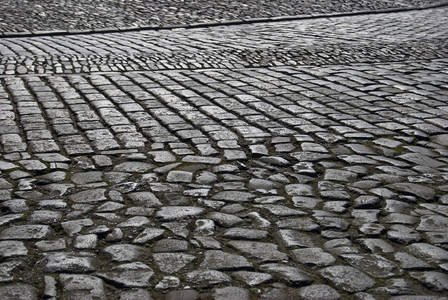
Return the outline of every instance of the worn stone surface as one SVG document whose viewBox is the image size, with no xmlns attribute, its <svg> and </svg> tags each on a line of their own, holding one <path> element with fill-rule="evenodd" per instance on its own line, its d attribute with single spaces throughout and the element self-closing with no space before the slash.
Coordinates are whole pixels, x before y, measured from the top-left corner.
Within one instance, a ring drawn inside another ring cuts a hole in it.
<svg viewBox="0 0 448 300">
<path fill-rule="evenodd" d="M 5 1 L 0 1 L 0 243 L 0 298 L 8 299 L 8 292 L 32 299 L 336 299 L 443 298 L 446 293 L 448 222 L 447 57 L 448 15 L 446 5 L 430 0 L 394 1 L 276 1 L 192 1 L 97 1 L 95 7 L 88 1 Z M 370 13 L 358 11 L 390 8 L 420 8 Z"/>
</svg>

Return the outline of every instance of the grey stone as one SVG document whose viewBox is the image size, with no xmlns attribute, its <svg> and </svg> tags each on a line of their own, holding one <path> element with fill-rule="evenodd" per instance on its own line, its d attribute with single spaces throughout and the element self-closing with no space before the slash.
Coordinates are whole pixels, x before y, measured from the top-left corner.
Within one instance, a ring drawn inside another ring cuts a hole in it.
<svg viewBox="0 0 448 300">
<path fill-rule="evenodd" d="M 98 171 L 94 171 L 90 172 L 86 172 L 76 173 L 71 176 L 71 181 L 76 184 L 80 184 L 82 185 L 95 182 L 99 182 L 103 180 L 102 179 L 103 173 Z"/>
<path fill-rule="evenodd" d="M 300 289 L 300 297 L 304 299 L 305 300 L 334 300 L 341 299 L 341 295 L 335 290 L 329 286 L 325 285 L 318 284 L 316 285 L 311 285 Z"/>
<path fill-rule="evenodd" d="M 83 227 L 89 227 L 95 224 L 93 222 L 91 219 L 80 219 L 82 220 L 78 220 L 62 222 L 61 225 L 65 231 L 69 236 L 71 236 L 82 231 Z"/>
<path fill-rule="evenodd" d="M 162 272 L 169 274 L 175 273 L 177 272 L 196 259 L 196 257 L 192 255 L 188 254 L 180 253 L 155 253 L 153 256 L 154 261 Z"/>
<path fill-rule="evenodd" d="M 185 279 L 193 284 L 193 285 L 205 288 L 215 285 L 231 282 L 233 280 L 229 276 L 222 272 L 214 270 L 196 270 L 185 274 Z"/>
<path fill-rule="evenodd" d="M 311 232 L 319 230 L 320 226 L 314 222 L 313 222 L 311 218 L 305 217 L 301 217 L 303 218 L 293 218 L 277 221 L 276 223 L 279 228 L 283 228 L 292 229 L 303 231 L 309 231 Z"/>
<path fill-rule="evenodd" d="M 140 246 L 133 245 L 129 244 L 121 244 L 119 245 L 115 245 L 109 246 L 103 249 L 103 253 L 109 256 L 112 261 L 121 262 L 133 261 L 142 259 L 146 253 L 146 249 Z"/>
<path fill-rule="evenodd" d="M 146 265 L 140 262 L 136 262 L 132 263 L 124 264 L 112 268 L 111 271 L 99 273 L 96 275 L 117 285 L 129 288 L 135 288 L 140 287 L 142 288 L 147 287 L 150 285 L 149 281 L 154 274 L 152 269 Z"/>
<path fill-rule="evenodd" d="M 439 215 L 430 215 L 428 216 L 422 216 L 420 220 L 420 223 L 417 228 L 418 231 L 433 232 L 446 232 L 446 228 L 448 227 L 448 217 L 444 217 Z"/>
<path fill-rule="evenodd" d="M 71 253 L 60 252 L 58 253 L 47 254 L 47 262 L 45 268 L 46 271 L 52 273 L 50 272 L 56 273 L 71 272 L 76 273 L 94 271 L 95 269 L 93 265 L 94 260 L 93 257 L 77 256 Z"/>
<path fill-rule="evenodd" d="M 233 275 L 242 281 L 244 281 L 247 285 L 252 287 L 255 286 L 272 281 L 273 279 L 272 275 L 265 273 L 254 272 L 246 271 L 239 271 L 232 273 Z"/>
<path fill-rule="evenodd" d="M 74 244 L 74 248 L 81 249 L 92 249 L 96 248 L 98 241 L 98 236 L 95 234 L 88 234 L 86 235 L 80 235 L 75 238 Z"/>
<path fill-rule="evenodd" d="M 300 210 L 288 208 L 288 207 L 281 205 L 269 204 L 265 204 L 263 205 L 255 205 L 254 207 L 266 209 L 267 210 L 273 214 L 277 216 L 303 216 L 308 214 Z"/>
<path fill-rule="evenodd" d="M 9 214 L 0 217 L 0 226 L 6 225 L 15 220 L 21 219 L 23 216 L 23 214 Z"/>
<path fill-rule="evenodd" d="M 399 268 L 392 262 L 379 255 L 375 254 L 341 254 L 340 256 L 345 260 L 351 265 L 355 267 L 359 270 L 371 276 L 379 278 L 385 278 L 395 276 L 400 274 Z"/>
<path fill-rule="evenodd" d="M 52 230 L 49 226 L 45 225 L 17 225 L 19 226 L 14 226 L 6 228 L 0 233 L 0 240 L 36 240 L 48 238 L 52 234 Z"/>
<path fill-rule="evenodd" d="M 134 244 L 144 244 L 147 242 L 160 237 L 165 233 L 165 230 L 164 229 L 154 228 L 145 228 L 133 241 Z"/>
<path fill-rule="evenodd" d="M 412 269 L 416 270 L 421 269 L 429 269 L 433 267 L 429 264 L 407 253 L 403 252 L 398 252 L 394 254 L 395 261 L 396 260 L 402 269 Z"/>
<path fill-rule="evenodd" d="M 124 162 L 117 165 L 113 168 L 113 171 L 116 172 L 139 173 L 145 173 L 153 169 L 155 166 L 152 164 L 142 162 L 134 161 L 130 161 L 128 162 Z"/>
<path fill-rule="evenodd" d="M 247 192 L 237 191 L 221 191 L 223 192 L 219 192 L 212 196 L 212 199 L 215 200 L 227 201 L 236 202 L 247 202 L 251 199 L 255 197 L 256 196 L 252 194 Z"/>
<path fill-rule="evenodd" d="M 400 192 L 409 193 L 413 195 L 417 196 L 426 200 L 432 200 L 435 196 L 435 190 L 432 188 L 423 185 L 412 183 L 396 183 L 388 185 L 386 187 Z"/>
<path fill-rule="evenodd" d="M 431 263 L 442 263 L 447 261 L 448 259 L 448 251 L 444 249 L 430 244 L 424 243 L 414 243 L 414 244 L 407 246 L 406 249 L 409 252 Z"/>
<path fill-rule="evenodd" d="M 410 272 L 409 275 L 423 283 L 426 286 L 432 290 L 436 291 L 441 292 L 448 290 L 448 275 L 445 273 L 433 271 L 428 271 L 424 272 Z"/>
<path fill-rule="evenodd" d="M 225 237 L 235 239 L 244 239 L 257 240 L 265 238 L 268 236 L 268 231 L 264 230 L 251 229 L 245 228 L 232 228 L 227 230 L 226 230 L 223 235 Z"/>
<path fill-rule="evenodd" d="M 18 256 L 23 256 L 27 255 L 28 251 L 23 242 L 19 241 L 1 241 L 0 244 L 0 257 L 5 258 L 13 257 Z"/>
<path fill-rule="evenodd" d="M 103 201 L 107 199 L 105 195 L 106 189 L 90 189 L 92 190 L 87 190 L 83 191 L 73 194 L 69 195 L 69 200 L 76 203 L 95 203 Z"/>
<path fill-rule="evenodd" d="M 189 206 L 163 206 L 156 214 L 156 216 L 161 218 L 166 221 L 175 220 L 179 220 L 187 218 L 194 217 L 201 215 L 204 211 L 204 209 L 199 207 Z"/>
<path fill-rule="evenodd" d="M 335 263 L 336 259 L 330 254 L 324 251 L 320 248 L 307 248 L 303 249 L 299 249 L 293 250 L 291 252 L 293 256 L 294 260 L 302 264 L 312 266 L 318 266 L 322 267 L 331 265 Z"/>
<path fill-rule="evenodd" d="M 244 257 L 239 255 L 228 253 L 218 250 L 209 250 L 205 252 L 205 258 L 200 265 L 200 267 L 205 269 L 228 270 L 252 269 L 253 265 Z"/>
<path fill-rule="evenodd" d="M 115 242 L 120 241 L 123 237 L 123 233 L 121 229 L 119 228 L 114 228 L 106 237 L 106 241 L 111 242 Z"/>
<path fill-rule="evenodd" d="M 149 207 L 158 207 L 163 205 L 153 192 L 134 192 L 136 193 L 132 193 L 128 194 L 128 195 L 131 199 L 134 205 L 138 206 Z"/>
<path fill-rule="evenodd" d="M 395 248 L 384 240 L 375 238 L 364 238 L 358 240 L 361 245 L 365 248 L 369 250 L 370 252 L 378 254 L 385 253 L 391 253 L 395 252 Z"/>
<path fill-rule="evenodd" d="M 122 228 L 132 228 L 134 227 L 139 228 L 144 226 L 150 224 L 150 223 L 149 219 L 143 216 L 136 216 L 130 218 L 126 221 L 118 224 L 115 226 Z"/>
<path fill-rule="evenodd" d="M 253 241 L 229 241 L 228 245 L 242 252 L 250 257 L 255 258 L 263 262 L 271 262 L 287 260 L 288 256 L 284 253 L 278 251 L 278 246 L 272 243 L 259 242 Z"/>
<path fill-rule="evenodd" d="M 164 290 L 166 290 L 178 287 L 180 284 L 180 279 L 174 276 L 164 276 L 160 282 L 155 286 L 155 289 Z"/>
<path fill-rule="evenodd" d="M 292 201 L 295 207 L 306 209 L 314 209 L 322 200 L 318 198 L 311 197 L 307 197 L 296 196 L 292 197 Z"/>
<path fill-rule="evenodd" d="M 4 300 L 37 300 L 38 298 L 37 292 L 36 288 L 30 285 L 24 284 L 14 284 L 12 285 L 7 285 L 0 287 L 0 298 Z"/>
<path fill-rule="evenodd" d="M 208 236 L 201 236 L 195 235 L 194 237 L 196 241 L 200 243 L 202 246 L 203 247 L 207 249 L 221 249 L 221 244 L 216 240 L 212 237 Z"/>
<path fill-rule="evenodd" d="M 315 246 L 310 236 L 305 233 L 298 231 L 287 229 L 283 229 L 278 231 L 277 235 L 285 247 L 289 248 L 294 247 L 313 247 Z"/>
<path fill-rule="evenodd" d="M 120 293 L 120 297 L 119 300 L 153 300 L 149 292 L 143 289 L 133 289 L 125 291 L 124 291 Z"/>
<path fill-rule="evenodd" d="M 48 251 L 55 251 L 62 250 L 66 249 L 66 243 L 64 239 L 59 239 L 55 240 L 41 241 L 35 243 L 35 245 L 39 250 L 47 252 Z"/>
<path fill-rule="evenodd" d="M 90 299 L 107 300 L 106 293 L 103 281 L 99 278 L 92 276 L 87 275 L 69 274 L 59 274 L 59 281 L 62 287 L 62 299 Z"/>
<path fill-rule="evenodd" d="M 303 184 L 290 184 L 285 186 L 285 192 L 290 196 L 303 196 L 307 197 L 308 196 L 314 196 L 314 193 L 311 185 Z"/>
<path fill-rule="evenodd" d="M 196 235 L 209 236 L 214 234 L 215 225 L 213 221 L 208 219 L 200 219 L 195 222 L 196 227 L 195 232 Z"/>
<path fill-rule="evenodd" d="M 249 300 L 250 296 L 249 291 L 246 289 L 240 287 L 228 286 L 230 287 L 218 288 L 216 289 L 214 294 L 213 295 L 214 299 L 217 300 L 237 299 L 242 300 Z"/>
<path fill-rule="evenodd" d="M 363 291 L 375 285 L 375 281 L 369 277 L 369 276 L 354 268 L 349 266 L 331 266 L 323 269 L 319 271 L 320 275 L 334 284 L 335 286 L 351 293 L 356 292 Z"/>
<path fill-rule="evenodd" d="M 164 239 L 157 241 L 154 246 L 154 252 L 173 252 L 184 251 L 188 250 L 188 242 L 183 240 L 173 239 Z"/>
<path fill-rule="evenodd" d="M 167 176 L 167 182 L 180 183 L 188 183 L 192 182 L 193 177 L 193 173 L 192 172 L 182 171 L 170 171 Z"/>
<path fill-rule="evenodd" d="M 49 298 L 52 297 L 56 298 L 58 294 L 57 287 L 57 283 L 56 279 L 50 276 L 44 276 L 45 288 L 44 292 L 44 296 Z"/>
<path fill-rule="evenodd" d="M 28 222 L 34 224 L 51 224 L 59 222 L 62 218 L 62 213 L 57 211 L 43 210 L 36 210 L 28 217 Z"/>
<path fill-rule="evenodd" d="M 314 280 L 309 274 L 297 268 L 282 264 L 273 263 L 271 264 L 265 264 L 260 266 L 260 271 L 266 272 L 273 273 L 280 277 L 288 283 L 294 286 L 300 286 L 307 285 L 311 284 Z"/>
<path fill-rule="evenodd" d="M 229 214 L 222 213 L 218 212 L 211 212 L 206 215 L 207 218 L 212 220 L 219 224 L 220 226 L 227 227 L 233 227 L 244 222 L 242 218 Z"/>
</svg>

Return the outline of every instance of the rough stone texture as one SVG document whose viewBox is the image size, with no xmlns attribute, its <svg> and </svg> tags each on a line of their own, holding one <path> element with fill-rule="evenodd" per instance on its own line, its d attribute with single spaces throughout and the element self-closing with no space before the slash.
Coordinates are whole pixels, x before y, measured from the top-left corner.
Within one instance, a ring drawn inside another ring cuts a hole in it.
<svg viewBox="0 0 448 300">
<path fill-rule="evenodd" d="M 440 298 L 446 296 L 448 226 L 447 57 L 448 15 L 445 3 L 433 8 L 324 16 L 308 14 L 428 5 L 436 0 L 314 1 L 190 1 L 95 1 L 95 7 L 88 1 L 20 1 L 0 0 L 0 132 L 0 281 L 5 295 L 5 287 L 18 289 L 33 299 L 206 299 L 210 298 L 299 299 L 338 299 Z M 162 26 L 182 23 L 184 28 L 141 28 L 148 25 Z M 308 17 L 278 19 L 277 16 L 304 14 Z M 68 32 L 37 32 L 60 28 Z M 89 33 L 75 31 L 88 28 Z"/>
<path fill-rule="evenodd" d="M 346 291 L 351 292 L 356 292 L 363 291 L 375 285 L 375 281 L 365 274 L 358 270 L 352 267 L 346 266 L 331 266 L 326 268 L 319 271 L 319 272 L 323 277 L 331 282 L 336 286 Z"/>
</svg>

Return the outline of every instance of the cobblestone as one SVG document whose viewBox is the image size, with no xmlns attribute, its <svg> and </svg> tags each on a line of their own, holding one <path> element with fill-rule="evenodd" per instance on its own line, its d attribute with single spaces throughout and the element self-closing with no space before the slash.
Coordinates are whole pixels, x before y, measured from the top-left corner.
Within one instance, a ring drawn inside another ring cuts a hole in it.
<svg viewBox="0 0 448 300">
<path fill-rule="evenodd" d="M 446 293 L 448 253 L 446 227 L 448 223 L 447 96 L 446 7 L 428 9 L 295 20 L 157 31 L 149 30 L 110 33 L 0 38 L 0 275 L 2 299 L 16 298 L 175 299 L 184 298 L 237 299 L 401 299 L 443 299 Z"/>
</svg>

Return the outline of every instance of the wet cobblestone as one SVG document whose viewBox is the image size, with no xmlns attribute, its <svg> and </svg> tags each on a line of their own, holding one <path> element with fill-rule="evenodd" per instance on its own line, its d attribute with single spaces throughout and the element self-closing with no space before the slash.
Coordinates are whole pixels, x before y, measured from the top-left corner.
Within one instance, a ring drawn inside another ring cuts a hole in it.
<svg viewBox="0 0 448 300">
<path fill-rule="evenodd" d="M 410 12 L 182 30 L 5 39 L 0 39 L 0 283 L 0 298 L 5 299 L 85 299 L 196 299 L 208 297 L 212 299 L 379 299 L 446 298 L 448 252 L 446 228 L 448 223 L 447 96 L 448 73 L 446 7 Z"/>
</svg>

